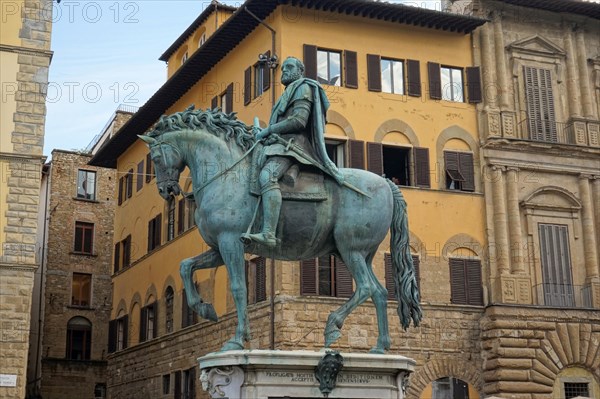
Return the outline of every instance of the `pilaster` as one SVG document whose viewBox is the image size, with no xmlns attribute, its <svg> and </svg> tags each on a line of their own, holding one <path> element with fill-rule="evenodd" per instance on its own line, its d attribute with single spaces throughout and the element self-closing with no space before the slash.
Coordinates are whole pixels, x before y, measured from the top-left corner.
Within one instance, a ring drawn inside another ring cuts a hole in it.
<svg viewBox="0 0 600 399">
<path fill-rule="evenodd" d="M 586 281 L 598 280 L 600 276 L 598 268 L 598 264 L 597 245 L 598 241 L 596 237 L 594 222 L 594 213 L 590 189 L 590 180 L 591 176 L 583 174 L 579 176 L 579 188 L 582 205 L 582 228 L 584 247 L 584 254 L 586 273 Z"/>
<path fill-rule="evenodd" d="M 577 117 L 581 118 L 582 114 L 581 103 L 579 88 L 577 83 L 578 79 L 576 61 L 576 52 L 575 54 L 572 38 L 572 26 L 567 24 L 563 30 L 564 38 L 564 47 L 567 54 L 566 63 L 567 61 L 567 93 L 569 110 L 569 114 L 573 117 Z"/>
<path fill-rule="evenodd" d="M 508 221 L 510 240 L 510 247 L 511 273 L 516 273 L 520 274 L 525 272 L 522 253 L 523 249 L 521 234 L 521 226 L 518 191 L 518 178 L 519 180 L 518 168 L 514 167 L 507 167 L 507 201 Z"/>
</svg>

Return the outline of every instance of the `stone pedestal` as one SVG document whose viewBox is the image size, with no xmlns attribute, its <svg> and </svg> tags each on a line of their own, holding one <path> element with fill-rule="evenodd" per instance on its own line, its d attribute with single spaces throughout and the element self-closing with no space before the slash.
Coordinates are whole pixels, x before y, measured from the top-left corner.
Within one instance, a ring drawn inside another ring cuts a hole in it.
<svg viewBox="0 0 600 399">
<path fill-rule="evenodd" d="M 325 396 L 320 390 L 318 381 L 315 375 L 315 368 L 327 352 L 298 351 L 243 350 L 209 354 L 198 359 L 203 389 L 209 393 L 212 398 L 229 399 L 262 398 L 321 398 Z M 404 399 L 408 386 L 408 377 L 414 369 L 415 360 L 402 356 L 347 353 L 341 353 L 343 360 L 343 366 L 336 379 L 335 388 L 329 393 L 328 398 L 351 398 Z"/>
</svg>

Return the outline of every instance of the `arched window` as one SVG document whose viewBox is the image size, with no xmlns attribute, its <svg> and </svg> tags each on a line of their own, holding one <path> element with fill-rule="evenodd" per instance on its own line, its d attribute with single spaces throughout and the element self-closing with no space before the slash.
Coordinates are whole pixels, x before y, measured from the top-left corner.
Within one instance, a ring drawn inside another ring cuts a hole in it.
<svg viewBox="0 0 600 399">
<path fill-rule="evenodd" d="M 174 290 L 170 285 L 166 290 L 165 294 L 166 314 L 166 332 L 169 333 L 173 332 L 173 316 L 174 294 Z"/>
<path fill-rule="evenodd" d="M 444 377 L 437 380 L 432 383 L 432 388 L 431 399 L 445 399 L 449 398 L 456 399 L 478 399 L 478 396 L 474 389 L 470 387 L 468 383 L 454 377 Z"/>
<path fill-rule="evenodd" d="M 69 320 L 67 327 L 67 341 L 66 358 L 72 360 L 90 360 L 92 326 L 91 322 L 84 317 L 76 316 Z"/>
</svg>

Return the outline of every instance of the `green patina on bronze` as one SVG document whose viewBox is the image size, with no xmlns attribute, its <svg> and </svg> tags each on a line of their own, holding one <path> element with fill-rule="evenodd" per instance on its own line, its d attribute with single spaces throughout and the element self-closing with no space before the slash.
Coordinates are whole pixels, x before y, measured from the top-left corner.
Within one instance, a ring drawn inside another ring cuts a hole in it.
<svg viewBox="0 0 600 399">
<path fill-rule="evenodd" d="M 213 268 L 226 264 L 238 318 L 235 334 L 221 350 L 241 349 L 249 338 L 244 253 L 285 260 L 301 260 L 333 255 L 344 261 L 356 283 L 356 290 L 347 303 L 331 313 L 325 327 L 325 347 L 339 339 L 344 320 L 359 305 L 371 297 L 376 309 L 379 336 L 371 352 L 382 353 L 390 347 L 390 341 L 387 312 L 387 291 L 373 273 L 372 262 L 380 244 L 391 229 L 390 248 L 400 321 L 405 330 L 412 322 L 417 327 L 422 317 L 417 286 L 408 239 L 408 223 L 404 198 L 396 185 L 384 178 L 363 170 L 338 168 L 331 162 L 324 151 L 324 127 L 328 101 L 318 83 L 303 78 L 297 74 L 284 79 L 291 72 L 304 69 L 297 59 L 289 59 L 284 62 L 282 82 L 288 87 L 274 109 L 269 126 L 265 129 L 252 128 L 237 120 L 234 114 L 225 114 L 217 110 L 195 110 L 192 106 L 182 112 L 162 117 L 150 133 L 139 137 L 149 145 L 155 169 L 159 194 L 166 200 L 181 193 L 178 178 L 185 167 L 189 167 L 194 189 L 193 195 L 197 205 L 195 220 L 201 236 L 211 249 L 203 254 L 182 261 L 180 267 L 188 303 L 201 317 L 216 321 L 217 316 L 212 305 L 203 302 L 193 282 L 193 274 L 196 270 Z M 316 181 L 323 170 L 326 178 L 320 178 L 324 200 L 299 196 L 305 200 L 282 200 L 281 189 L 302 190 L 305 181 Z M 260 168 L 258 180 L 262 196 L 253 195 L 251 188 L 258 183 L 251 178 L 252 166 Z M 309 157 L 295 156 L 293 150 L 282 144 L 292 141 Z M 258 166 L 253 164 L 252 151 L 261 151 L 262 159 Z M 255 225 L 262 224 L 262 231 L 257 231 Z M 315 178 L 301 179 L 307 175 Z"/>
</svg>

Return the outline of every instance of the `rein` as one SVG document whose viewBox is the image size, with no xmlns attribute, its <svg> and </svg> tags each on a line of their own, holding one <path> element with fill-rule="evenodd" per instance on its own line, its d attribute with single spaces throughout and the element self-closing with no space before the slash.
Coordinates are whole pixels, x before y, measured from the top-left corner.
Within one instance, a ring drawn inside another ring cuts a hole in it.
<svg viewBox="0 0 600 399">
<path fill-rule="evenodd" d="M 249 155 L 261 141 L 256 140 L 254 144 L 245 152 L 241 158 L 240 158 L 229 167 L 206 181 L 206 182 L 199 187 L 193 189 L 193 192 L 189 193 L 182 192 L 185 198 L 189 198 L 192 196 L 197 194 L 205 188 L 211 183 L 220 177 L 224 175 L 230 171 Z"/>
</svg>

